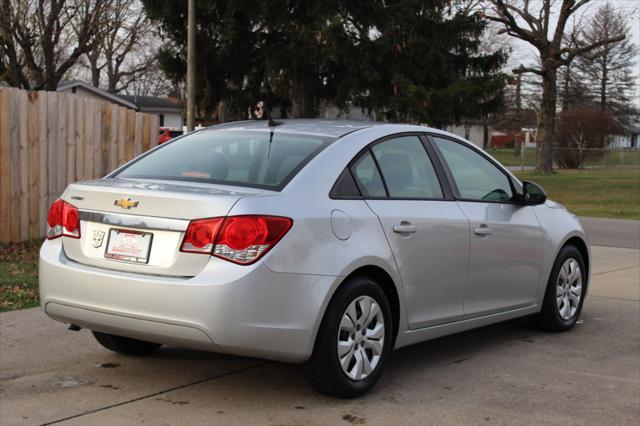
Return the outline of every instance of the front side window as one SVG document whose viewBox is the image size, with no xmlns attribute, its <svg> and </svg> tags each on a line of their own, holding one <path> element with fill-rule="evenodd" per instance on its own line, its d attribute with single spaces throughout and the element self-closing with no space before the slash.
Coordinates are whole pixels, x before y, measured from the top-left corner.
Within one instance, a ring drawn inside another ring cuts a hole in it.
<svg viewBox="0 0 640 426">
<path fill-rule="evenodd" d="M 271 189 L 279 189 L 299 171 L 304 164 L 334 140 L 320 136 L 279 133 L 253 131 L 204 130 L 187 136 L 165 145 L 130 165 L 113 177 L 182 180 L 210 183 L 219 183 L 240 186 L 250 186 Z"/>
<path fill-rule="evenodd" d="M 389 197 L 394 198 L 417 199 L 443 199 L 443 194 L 435 170 L 418 136 L 405 136 L 384 141 L 373 146 L 372 151 L 378 163 L 389 193 Z"/>
<path fill-rule="evenodd" d="M 437 137 L 433 137 L 434 142 L 444 158 L 451 172 L 461 198 L 469 200 L 496 201 L 508 201 L 512 199 L 513 193 L 508 177 L 486 158 L 472 149 L 460 143 Z"/>
</svg>

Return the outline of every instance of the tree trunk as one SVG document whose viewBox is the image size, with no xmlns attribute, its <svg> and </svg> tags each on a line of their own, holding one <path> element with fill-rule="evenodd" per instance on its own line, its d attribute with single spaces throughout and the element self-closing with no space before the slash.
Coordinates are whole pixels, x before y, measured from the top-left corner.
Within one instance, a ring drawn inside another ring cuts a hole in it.
<svg viewBox="0 0 640 426">
<path fill-rule="evenodd" d="M 60 79 L 57 75 L 51 74 L 45 74 L 43 83 L 41 88 L 44 90 L 49 91 L 56 91 Z"/>
<path fill-rule="evenodd" d="M 538 122 L 537 142 L 537 158 L 536 171 L 540 173 L 549 174 L 553 174 L 553 146 L 555 129 L 556 109 L 556 88 L 557 68 L 550 67 L 543 71 L 542 82 L 543 91 Z"/>
<path fill-rule="evenodd" d="M 108 84 L 107 91 L 111 93 L 116 93 L 117 91 L 117 86 L 119 82 L 119 79 L 117 75 L 111 75 L 109 76 L 108 77 Z"/>
<path fill-rule="evenodd" d="M 522 108 L 521 95 L 522 74 L 518 73 L 516 77 L 516 86 L 515 99 L 516 111 L 519 117 Z"/>
<path fill-rule="evenodd" d="M 569 109 L 570 105 L 570 95 L 569 93 L 571 85 L 570 78 L 571 80 L 571 64 L 567 64 L 564 69 L 564 80 L 563 84 L 562 103 L 562 110 L 565 111 Z"/>
<path fill-rule="evenodd" d="M 607 61 L 606 56 L 602 61 L 602 65 L 601 69 L 602 71 L 601 75 L 600 90 L 600 107 L 601 111 L 607 111 L 607 93 L 608 73 L 607 64 L 606 66 Z"/>
<path fill-rule="evenodd" d="M 489 139 L 489 131 L 487 123 L 484 123 L 483 126 L 483 149 L 486 150 L 488 145 Z"/>
<path fill-rule="evenodd" d="M 312 72 L 304 72 L 302 69 L 295 73 L 292 83 L 292 94 L 291 98 L 292 104 L 292 109 L 291 114 L 292 118 L 315 118 L 318 114 L 316 106 L 315 97 L 313 91 Z"/>
<path fill-rule="evenodd" d="M 88 55 L 88 59 L 90 64 L 90 68 L 91 74 L 92 85 L 97 88 L 100 87 L 100 71 L 101 71 L 98 65 L 98 59 L 97 55 Z"/>
</svg>

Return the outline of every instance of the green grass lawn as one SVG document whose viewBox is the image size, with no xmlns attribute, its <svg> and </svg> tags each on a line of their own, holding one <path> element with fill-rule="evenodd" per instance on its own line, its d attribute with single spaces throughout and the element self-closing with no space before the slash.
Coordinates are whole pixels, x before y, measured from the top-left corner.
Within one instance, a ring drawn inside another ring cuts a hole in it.
<svg viewBox="0 0 640 426">
<path fill-rule="evenodd" d="M 628 219 L 640 219 L 640 167 L 610 167 L 608 168 L 597 168 L 582 170 L 558 170 L 556 174 L 550 176 L 537 174 L 533 172 L 514 172 L 520 179 L 533 181 L 543 186 L 550 198 L 563 204 L 576 215 L 583 216 Z"/>
<path fill-rule="evenodd" d="M 0 244 L 0 312 L 8 310 L 27 308 L 39 305 L 38 288 L 38 255 L 42 240 L 34 240 L 20 243 L 6 244 Z"/>
</svg>

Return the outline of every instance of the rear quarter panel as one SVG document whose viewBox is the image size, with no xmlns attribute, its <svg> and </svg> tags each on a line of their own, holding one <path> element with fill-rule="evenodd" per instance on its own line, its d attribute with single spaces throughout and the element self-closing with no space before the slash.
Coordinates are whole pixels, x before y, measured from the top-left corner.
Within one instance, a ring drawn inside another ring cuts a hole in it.
<svg viewBox="0 0 640 426">
<path fill-rule="evenodd" d="M 386 272 L 394 282 L 400 305 L 399 334 L 407 329 L 404 291 L 395 260 L 378 218 L 363 200 L 330 199 L 329 194 L 336 180 L 345 167 L 358 152 L 372 141 L 399 131 L 424 131 L 424 128 L 409 126 L 396 126 L 390 125 L 360 130 L 343 137 L 328 147 L 306 165 L 279 194 L 254 198 L 242 198 L 233 207 L 229 214 L 266 214 L 290 217 L 294 222 L 293 227 L 264 259 L 264 264 L 273 271 L 290 273 L 328 275 L 336 278 L 334 284 L 323 302 L 316 329 L 321 321 L 326 308 L 336 290 L 348 275 L 364 266 L 377 266 Z M 332 223 L 332 212 L 338 219 Z"/>
<path fill-rule="evenodd" d="M 294 222 L 292 228 L 274 248 L 266 254 L 262 261 L 266 267 L 275 272 L 292 274 L 326 276 L 334 277 L 333 284 L 322 301 L 313 332 L 315 336 L 331 298 L 347 276 L 362 266 L 376 266 L 384 270 L 392 279 L 395 285 L 400 305 L 400 320 L 398 326 L 399 333 L 407 329 L 405 299 L 403 288 L 396 267 L 395 261 L 378 219 L 363 200 L 332 200 L 325 196 L 284 194 L 280 196 L 241 199 L 233 208 L 230 215 L 257 214 L 274 215 L 291 217 Z M 340 211 L 340 232 L 336 234 L 332 225 L 332 212 Z"/>
</svg>

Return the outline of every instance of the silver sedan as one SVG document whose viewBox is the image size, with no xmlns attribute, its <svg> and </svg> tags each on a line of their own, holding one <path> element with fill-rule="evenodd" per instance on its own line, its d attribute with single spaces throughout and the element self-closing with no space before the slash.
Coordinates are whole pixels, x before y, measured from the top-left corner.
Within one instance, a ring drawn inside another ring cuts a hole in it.
<svg viewBox="0 0 640 426">
<path fill-rule="evenodd" d="M 291 362 L 307 362 L 307 376 L 312 386 L 320 392 L 341 397 L 355 397 L 368 391 L 380 377 L 392 349 L 509 319 L 528 316 L 543 329 L 557 332 L 571 329 L 579 317 L 588 284 L 589 252 L 586 235 L 578 219 L 562 206 L 547 199 L 543 189 L 531 182 L 521 182 L 478 147 L 449 133 L 426 127 L 365 122 L 306 120 L 285 120 L 269 124 L 265 121 L 231 123 L 212 127 L 172 140 L 127 163 L 103 179 L 71 184 L 51 207 L 48 218 L 48 235 L 40 254 L 40 285 L 43 310 L 53 319 L 91 330 L 100 344 L 113 351 L 134 355 L 146 354 L 165 344 Z"/>
</svg>

